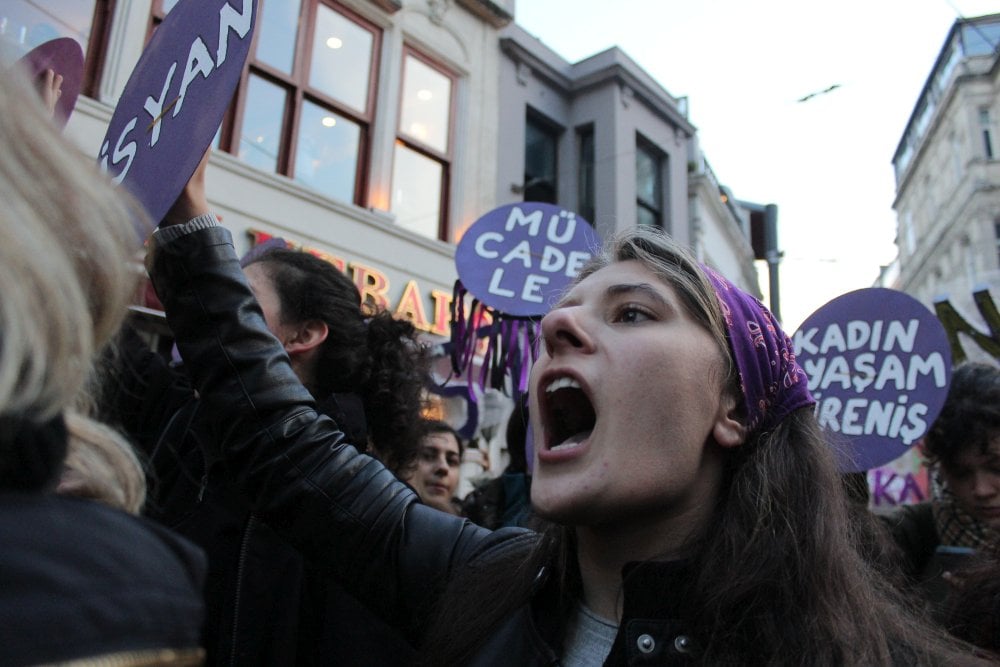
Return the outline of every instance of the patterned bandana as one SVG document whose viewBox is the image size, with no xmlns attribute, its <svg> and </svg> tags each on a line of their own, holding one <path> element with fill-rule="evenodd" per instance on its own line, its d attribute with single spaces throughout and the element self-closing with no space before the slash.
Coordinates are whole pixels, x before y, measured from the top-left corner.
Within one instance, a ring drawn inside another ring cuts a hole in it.
<svg viewBox="0 0 1000 667">
<path fill-rule="evenodd" d="M 716 292 L 726 324 L 728 342 L 739 377 L 740 387 L 746 403 L 748 432 L 772 429 L 786 416 L 798 408 L 813 405 L 815 401 L 809 392 L 807 376 L 796 362 L 792 342 L 760 301 L 741 290 L 709 267 L 703 267 Z"/>
</svg>

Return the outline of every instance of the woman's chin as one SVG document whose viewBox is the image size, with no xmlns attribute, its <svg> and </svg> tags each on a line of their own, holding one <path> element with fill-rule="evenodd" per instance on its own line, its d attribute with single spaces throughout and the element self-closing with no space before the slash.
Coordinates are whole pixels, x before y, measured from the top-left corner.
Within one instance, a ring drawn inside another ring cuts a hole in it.
<svg viewBox="0 0 1000 667">
<path fill-rule="evenodd" d="M 534 514 L 549 522 L 567 526 L 578 525 L 586 523 L 586 516 L 588 511 L 581 499 L 558 494 L 539 493 L 537 497 L 533 494 L 532 499 L 532 508 Z"/>
</svg>

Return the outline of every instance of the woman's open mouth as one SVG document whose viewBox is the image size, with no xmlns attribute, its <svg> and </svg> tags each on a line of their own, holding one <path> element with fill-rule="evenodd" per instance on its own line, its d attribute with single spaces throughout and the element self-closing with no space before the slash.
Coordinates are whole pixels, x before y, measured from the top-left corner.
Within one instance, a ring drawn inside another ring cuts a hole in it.
<svg viewBox="0 0 1000 667">
<path fill-rule="evenodd" d="M 591 402 L 578 381 L 568 376 L 561 376 L 545 385 L 542 400 L 543 420 L 545 437 L 544 448 L 549 451 L 554 452 L 576 447 L 590 436 L 596 423 L 596 414 Z"/>
</svg>

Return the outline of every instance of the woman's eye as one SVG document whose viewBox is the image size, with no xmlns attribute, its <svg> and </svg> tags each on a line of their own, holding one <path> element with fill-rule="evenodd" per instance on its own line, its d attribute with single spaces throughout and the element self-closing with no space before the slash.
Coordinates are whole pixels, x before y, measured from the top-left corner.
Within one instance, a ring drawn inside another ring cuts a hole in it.
<svg viewBox="0 0 1000 667">
<path fill-rule="evenodd" d="M 652 319 L 652 315 L 644 309 L 636 306 L 623 306 L 618 312 L 616 316 L 616 321 L 624 323 L 636 323 Z"/>
</svg>

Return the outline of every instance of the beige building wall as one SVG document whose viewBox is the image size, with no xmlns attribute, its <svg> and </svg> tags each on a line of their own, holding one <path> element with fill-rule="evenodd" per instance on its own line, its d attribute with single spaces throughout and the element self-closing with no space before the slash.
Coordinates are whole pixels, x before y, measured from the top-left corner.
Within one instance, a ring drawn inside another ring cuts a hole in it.
<svg viewBox="0 0 1000 667">
<path fill-rule="evenodd" d="M 954 27 L 917 106 L 894 162 L 897 172 L 897 192 L 894 206 L 897 216 L 898 273 L 890 285 L 911 294 L 930 307 L 938 300 L 949 300 L 968 322 L 986 331 L 986 326 L 973 301 L 973 293 L 988 288 L 995 302 L 1000 302 L 1000 108 L 1000 57 L 994 54 L 960 58 L 954 55 L 957 33 Z M 992 21 L 1000 26 L 1000 14 Z"/>
</svg>

